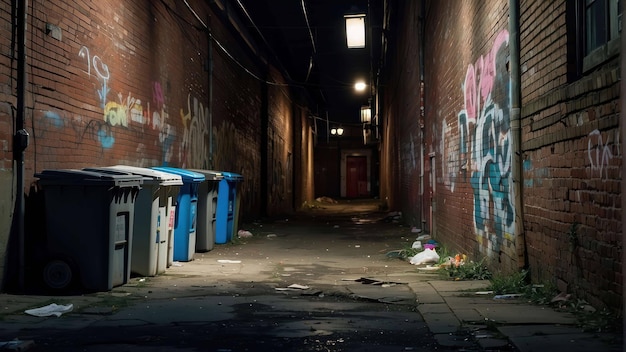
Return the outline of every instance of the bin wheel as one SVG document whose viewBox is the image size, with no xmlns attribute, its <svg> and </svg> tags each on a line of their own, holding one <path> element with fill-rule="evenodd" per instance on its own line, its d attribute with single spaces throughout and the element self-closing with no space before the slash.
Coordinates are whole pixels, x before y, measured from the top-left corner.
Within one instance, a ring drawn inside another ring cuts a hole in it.
<svg viewBox="0 0 626 352">
<path fill-rule="evenodd" d="M 48 262 L 45 266 L 43 270 L 43 278 L 46 285 L 50 288 L 56 290 L 62 290 L 68 288 L 72 283 L 74 278 L 74 274 L 71 265 L 66 260 L 60 259 L 53 259 Z"/>
</svg>

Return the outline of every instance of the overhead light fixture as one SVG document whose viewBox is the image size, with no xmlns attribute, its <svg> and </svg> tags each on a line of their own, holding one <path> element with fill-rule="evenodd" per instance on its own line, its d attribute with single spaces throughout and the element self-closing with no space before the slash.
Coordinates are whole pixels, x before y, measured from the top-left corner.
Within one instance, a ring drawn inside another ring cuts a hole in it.
<svg viewBox="0 0 626 352">
<path fill-rule="evenodd" d="M 346 28 L 347 48 L 365 48 L 365 14 L 356 14 L 354 15 L 346 15 L 344 16 L 346 23 Z"/>
<path fill-rule="evenodd" d="M 363 105 L 365 106 L 361 106 L 360 117 L 361 115 L 361 122 L 365 124 L 370 124 L 371 122 L 371 109 L 369 105 Z"/>
<path fill-rule="evenodd" d="M 344 131 L 344 129 L 340 126 L 337 128 L 332 128 L 330 132 L 331 132 L 332 135 L 336 135 L 339 136 L 343 135 Z"/>
<path fill-rule="evenodd" d="M 362 81 L 358 81 L 360 82 L 355 83 L 354 87 L 356 91 L 362 92 L 363 91 L 364 91 L 366 87 L 366 83 Z"/>
</svg>

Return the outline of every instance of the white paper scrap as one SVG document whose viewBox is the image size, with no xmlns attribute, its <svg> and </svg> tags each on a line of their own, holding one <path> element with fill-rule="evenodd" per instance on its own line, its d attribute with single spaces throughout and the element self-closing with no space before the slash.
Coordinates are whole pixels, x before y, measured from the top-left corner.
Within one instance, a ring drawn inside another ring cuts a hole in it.
<svg viewBox="0 0 626 352">
<path fill-rule="evenodd" d="M 216 260 L 220 263 L 229 264 L 237 264 L 241 263 L 241 260 Z"/>
<path fill-rule="evenodd" d="M 73 311 L 73 304 L 63 305 L 59 305 L 52 303 L 50 305 L 38 308 L 26 310 L 25 313 L 31 315 L 41 317 L 45 317 L 55 315 L 53 316 L 60 317 L 62 314 Z"/>
</svg>

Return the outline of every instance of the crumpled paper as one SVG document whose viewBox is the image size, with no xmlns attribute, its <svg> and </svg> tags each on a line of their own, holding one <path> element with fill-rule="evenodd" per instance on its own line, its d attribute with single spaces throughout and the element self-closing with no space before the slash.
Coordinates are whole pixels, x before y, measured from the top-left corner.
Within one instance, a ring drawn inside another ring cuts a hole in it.
<svg viewBox="0 0 626 352">
<path fill-rule="evenodd" d="M 26 310 L 25 313 L 33 316 L 42 317 L 53 316 L 60 317 L 62 314 L 70 312 L 73 310 L 73 304 L 63 305 L 58 305 L 54 303 L 43 307 Z"/>
</svg>

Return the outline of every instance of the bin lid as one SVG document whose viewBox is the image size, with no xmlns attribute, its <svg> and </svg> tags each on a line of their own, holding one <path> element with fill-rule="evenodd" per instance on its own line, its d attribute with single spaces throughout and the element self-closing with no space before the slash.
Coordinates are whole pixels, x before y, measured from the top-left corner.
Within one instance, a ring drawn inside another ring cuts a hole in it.
<svg viewBox="0 0 626 352">
<path fill-rule="evenodd" d="M 36 173 L 34 176 L 40 179 L 41 185 L 87 185 L 102 186 L 133 187 L 139 187 L 143 182 L 143 178 L 138 176 L 120 172 L 113 172 L 107 173 L 87 170 L 69 169 L 51 169 L 44 170 L 40 173 Z"/>
<path fill-rule="evenodd" d="M 115 165 L 106 168 L 108 169 L 119 170 L 125 172 L 146 177 L 156 182 L 160 185 L 165 186 L 178 186 L 183 185 L 182 178 L 181 176 L 176 174 L 160 171 L 153 169 L 149 168 L 139 167 L 124 165 Z"/>
<path fill-rule="evenodd" d="M 217 181 L 222 180 L 223 176 L 222 172 L 213 170 L 197 169 L 190 169 L 190 171 L 196 172 L 204 175 L 205 176 L 205 180 L 212 181 L 216 180 Z"/>
<path fill-rule="evenodd" d="M 230 172 L 222 171 L 223 177 L 229 181 L 241 182 L 245 178 L 240 174 Z"/>
<path fill-rule="evenodd" d="M 172 167 L 168 167 L 162 166 L 164 167 L 152 167 L 152 169 L 165 172 L 170 173 L 181 176 L 183 183 L 200 183 L 206 179 L 202 174 L 188 170 L 179 168 Z"/>
</svg>

